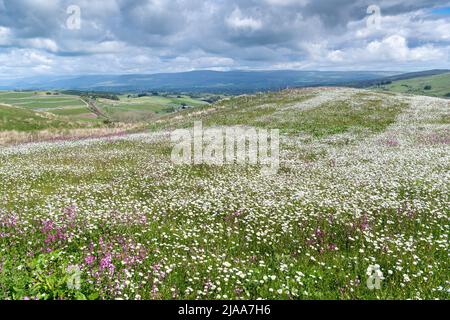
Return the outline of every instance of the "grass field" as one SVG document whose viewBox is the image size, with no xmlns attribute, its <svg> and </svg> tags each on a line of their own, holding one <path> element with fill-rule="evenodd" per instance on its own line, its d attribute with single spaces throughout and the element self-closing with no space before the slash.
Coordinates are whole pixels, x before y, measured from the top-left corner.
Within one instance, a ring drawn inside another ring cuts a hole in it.
<svg viewBox="0 0 450 320">
<path fill-rule="evenodd" d="M 280 129 L 282 133 L 295 134 L 301 132 L 313 135 L 317 137 L 332 134 L 344 133 L 350 129 L 371 129 L 375 131 L 382 131 L 390 124 L 395 121 L 396 117 L 406 105 L 400 101 L 390 101 L 389 105 L 384 104 L 388 96 L 349 90 L 345 92 L 349 94 L 353 92 L 353 99 L 340 98 L 340 92 L 332 88 L 325 92 L 322 88 L 319 96 L 315 90 L 294 90 L 282 95 L 275 93 L 261 94 L 255 97 L 237 97 L 221 101 L 212 108 L 206 107 L 202 109 L 188 110 L 176 116 L 170 115 L 151 125 L 152 130 L 171 129 L 182 127 L 188 127 L 192 125 L 192 117 L 202 120 L 206 126 L 233 126 L 238 125 Z M 377 119 L 377 121 L 366 121 L 371 118 Z"/>
<path fill-rule="evenodd" d="M 55 114 L 27 109 L 9 105 L 4 105 L 0 104 L 0 146 L 41 141 L 72 139 L 79 139 L 98 136 L 108 136 L 114 134 L 122 134 L 125 132 L 139 130 L 139 124 L 111 124 L 107 126 L 100 122 L 96 121 L 72 120 L 67 116 L 61 117 Z"/>
<path fill-rule="evenodd" d="M 112 121 L 126 122 L 148 121 L 157 118 L 161 115 L 176 112 L 184 106 L 190 108 L 209 104 L 199 99 L 194 99 L 188 96 L 180 95 L 133 97 L 129 95 L 119 95 L 119 101 L 100 98 L 96 99 L 96 106 Z M 98 119 L 98 115 L 92 112 L 80 96 L 64 94 L 55 92 L 30 92 L 28 91 L 24 92 L 0 91 L 0 103 L 38 112 L 45 112 L 64 117 L 72 121 L 87 121 L 92 122 L 104 120 L 105 119 Z"/>
<path fill-rule="evenodd" d="M 379 87 L 379 89 L 389 91 L 400 93 L 417 94 L 429 96 L 450 98 L 450 73 L 426 77 L 420 77 L 412 79 L 395 81 L 390 84 Z"/>
<path fill-rule="evenodd" d="M 164 115 L 152 124 L 150 132 L 112 137 L 76 141 L 46 142 L 0 148 L 0 299 L 373 299 L 448 299 L 449 289 L 448 229 L 450 190 L 449 107 L 448 100 L 352 89 L 326 89 L 319 88 L 230 98 L 216 104 Z M 205 127 L 240 125 L 281 129 L 280 168 L 276 175 L 261 175 L 259 166 L 234 164 L 225 166 L 195 165 L 176 166 L 170 159 L 171 150 L 170 131 L 175 128 L 188 128 L 201 119 Z M 370 290 L 366 284 L 370 265 L 379 265 L 383 278 L 380 290 Z M 71 270 L 78 270 L 80 288 L 68 288 L 67 281 L 74 278 Z"/>
<path fill-rule="evenodd" d="M 205 101 L 187 96 L 160 96 L 132 97 L 128 95 L 121 95 L 119 101 L 98 98 L 94 99 L 73 94 L 65 94 L 60 92 L 0 91 L 0 145 L 15 143 L 57 139 L 64 136 L 71 137 L 91 136 L 92 134 L 107 135 L 125 130 L 134 130 L 146 123 L 156 121 L 160 116 L 179 111 L 182 107 L 191 108 L 208 105 Z M 88 101 L 92 103 L 97 110 L 88 105 Z"/>
<path fill-rule="evenodd" d="M 0 105 L 0 128 L 5 131 L 9 130 L 26 131 L 34 131 L 39 130 L 46 129 L 50 127 L 56 128 L 67 127 L 69 124 L 65 121 L 60 120 L 50 114 L 47 114 L 27 109 L 19 108 L 13 106 L 5 105 Z"/>
<path fill-rule="evenodd" d="M 26 109 L 45 112 L 55 114 L 57 115 L 70 116 L 70 120 L 91 120 L 95 118 L 95 115 L 89 110 L 84 102 L 77 96 L 51 93 L 53 94 L 50 95 L 45 92 L 22 92 L 0 91 L 0 103 L 11 105 Z"/>
<path fill-rule="evenodd" d="M 54 93 L 48 94 L 45 92 L 24 92 L 0 91 L 0 145 L 4 145 L 44 140 L 49 140 L 58 139 L 64 136 L 73 138 L 96 133 L 117 132 L 118 128 L 107 128 L 99 118 L 87 108 L 86 104 L 77 96 L 58 94 Z"/>
<path fill-rule="evenodd" d="M 188 96 L 156 96 L 134 97 L 130 97 L 126 95 L 119 96 L 120 101 L 116 101 L 104 99 L 100 99 L 98 102 L 98 106 L 108 115 L 114 120 L 121 121 L 127 121 L 139 119 L 152 120 L 162 115 L 172 113 L 180 109 L 182 106 L 195 107 L 207 105 L 207 103 L 200 100 L 194 99 Z"/>
</svg>

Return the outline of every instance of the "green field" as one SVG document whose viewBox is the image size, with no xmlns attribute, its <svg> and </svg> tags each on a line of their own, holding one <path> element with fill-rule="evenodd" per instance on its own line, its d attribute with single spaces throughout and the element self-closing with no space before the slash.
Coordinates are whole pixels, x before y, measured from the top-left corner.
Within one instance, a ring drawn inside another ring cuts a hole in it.
<svg viewBox="0 0 450 320">
<path fill-rule="evenodd" d="M 0 148 L 0 299 L 267 299 L 341 299 L 345 300 L 376 299 L 448 299 L 450 263 L 448 257 L 450 162 L 448 100 L 354 89 L 325 89 L 317 88 L 231 98 L 215 104 L 163 115 L 148 125 L 153 130 L 141 133 L 77 141 L 47 142 Z M 204 127 L 239 126 L 280 129 L 280 168 L 274 175 L 263 175 L 259 164 L 176 165 L 171 159 L 173 146 L 169 131 L 176 128 L 192 128 L 194 121 L 202 120 Z M 374 265 L 383 274 L 379 289 L 368 288 L 367 284 Z M 66 284 L 74 277 L 76 269 L 80 287 L 70 287 Z M 27 118 L 34 119 L 32 111 L 23 109 Z"/>
<path fill-rule="evenodd" d="M 36 112 L 32 110 L 24 109 L 12 106 L 4 105 L 0 105 L 0 131 L 6 131 L 10 130 L 21 131 L 31 131 L 42 130 L 52 128 L 68 128 L 72 125 L 70 123 L 61 119 L 58 119 L 50 114 L 40 112 Z"/>
<path fill-rule="evenodd" d="M 183 105 L 189 107 L 195 107 L 207 105 L 206 102 L 186 96 L 156 96 L 134 97 L 129 97 L 129 95 L 123 95 L 119 96 L 120 101 L 117 101 L 105 99 L 99 99 L 97 103 L 98 107 L 102 109 L 111 119 L 119 121 L 127 121 L 140 119 L 147 120 L 151 120 L 157 118 L 158 116 L 175 112 L 181 109 Z"/>
<path fill-rule="evenodd" d="M 85 103 L 78 96 L 56 93 L 48 94 L 45 92 L 22 92 L 0 91 L 0 103 L 14 106 L 39 112 L 43 112 L 65 116 L 70 116 L 70 120 L 74 121 L 91 120 L 96 117 L 87 107 Z"/>
<path fill-rule="evenodd" d="M 110 122 L 126 123 L 151 122 L 163 115 L 179 111 L 182 107 L 191 108 L 208 105 L 209 104 L 199 99 L 194 99 L 188 96 L 158 96 L 132 97 L 128 95 L 121 95 L 119 101 L 99 98 L 93 99 L 70 94 L 65 94 L 58 92 L 36 92 L 0 91 L 0 104 L 4 104 L 0 110 L 0 131 L 7 131 L 11 130 L 28 132 L 59 128 L 75 128 L 89 126 L 100 126 L 106 119 Z M 93 112 L 87 105 L 87 100 L 93 102 L 101 114 Z"/>
<path fill-rule="evenodd" d="M 437 97 L 443 97 L 450 98 L 450 73 L 426 77 L 420 77 L 412 79 L 395 81 L 390 84 L 384 85 L 377 87 L 378 89 L 395 92 L 402 93 L 422 95 Z"/>
<path fill-rule="evenodd" d="M 45 139 L 49 138 L 53 138 L 64 133 L 70 133 L 71 130 L 99 128 L 104 125 L 97 116 L 89 110 L 84 102 L 78 96 L 68 95 L 53 92 L 50 95 L 45 92 L 26 92 L 0 91 L 0 144 L 30 141 L 37 139 L 41 136 Z"/>
</svg>

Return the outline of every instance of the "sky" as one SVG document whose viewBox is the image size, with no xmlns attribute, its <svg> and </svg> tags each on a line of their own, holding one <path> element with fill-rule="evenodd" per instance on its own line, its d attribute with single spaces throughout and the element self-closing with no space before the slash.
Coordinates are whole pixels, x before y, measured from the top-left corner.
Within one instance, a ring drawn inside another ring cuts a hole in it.
<svg viewBox="0 0 450 320">
<path fill-rule="evenodd" d="M 450 70 L 450 1 L 412 0 L 327 0 L 97 0 L 0 0 L 0 78 L 14 78 L 48 75 L 150 73 L 202 70 L 271 70 L 275 69 L 344 71 L 353 70 L 414 71 L 437 68 Z"/>
</svg>

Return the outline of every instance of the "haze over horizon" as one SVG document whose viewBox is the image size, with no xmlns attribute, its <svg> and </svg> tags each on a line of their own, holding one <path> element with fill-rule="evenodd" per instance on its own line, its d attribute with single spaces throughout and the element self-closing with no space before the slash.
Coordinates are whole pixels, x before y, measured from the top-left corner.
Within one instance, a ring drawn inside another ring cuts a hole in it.
<svg viewBox="0 0 450 320">
<path fill-rule="evenodd" d="M 432 69 L 450 69 L 450 1 L 422 0 L 406 3 L 398 0 L 366 1 L 341 0 L 338 5 L 330 5 L 330 1 L 290 0 L 251 0 L 233 1 L 209 0 L 205 1 L 119 0 L 104 1 L 94 0 L 22 0 L 12 1 L 0 0 L 0 79 L 55 75 L 114 74 L 147 74 L 181 72 L 196 70 L 250 70 L 389 71 L 408 72 Z"/>
</svg>

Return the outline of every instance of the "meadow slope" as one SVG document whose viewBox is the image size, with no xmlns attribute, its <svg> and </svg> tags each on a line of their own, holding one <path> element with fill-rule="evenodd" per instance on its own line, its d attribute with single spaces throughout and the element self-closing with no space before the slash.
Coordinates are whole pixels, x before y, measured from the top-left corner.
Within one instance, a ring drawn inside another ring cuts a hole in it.
<svg viewBox="0 0 450 320">
<path fill-rule="evenodd" d="M 397 80 L 390 83 L 374 87 L 382 90 L 394 92 L 421 95 L 436 97 L 446 98 L 450 98 L 450 72 L 442 74 L 424 77 L 419 77 L 403 80 Z"/>
<path fill-rule="evenodd" d="M 449 100 L 340 88 L 316 88 L 225 99 L 212 106 L 205 106 L 162 117 L 146 133 L 76 141 L 45 142 L 0 148 L 0 298 L 7 299 L 247 299 L 398 299 L 449 298 L 448 228 L 450 191 Z M 276 175 L 263 176 L 258 166 L 229 165 L 225 166 L 192 165 L 176 166 L 171 161 L 170 131 L 175 128 L 190 128 L 195 120 L 202 120 L 205 126 L 241 125 L 281 129 L 280 169 Z M 380 265 L 384 277 L 380 290 L 369 290 L 366 285 L 368 266 Z M 68 289 L 66 283 L 73 268 L 80 270 L 80 289 Z"/>
</svg>

